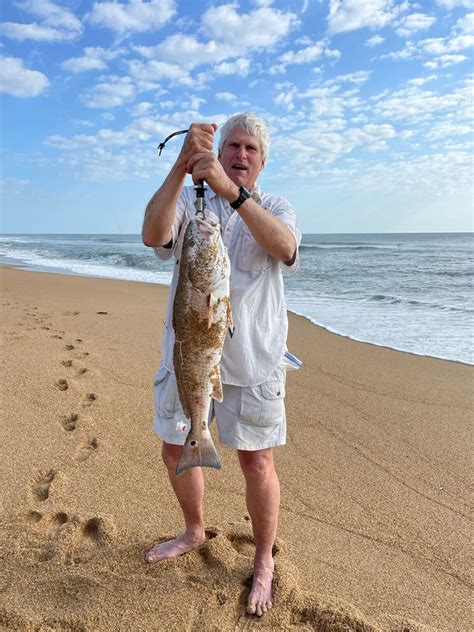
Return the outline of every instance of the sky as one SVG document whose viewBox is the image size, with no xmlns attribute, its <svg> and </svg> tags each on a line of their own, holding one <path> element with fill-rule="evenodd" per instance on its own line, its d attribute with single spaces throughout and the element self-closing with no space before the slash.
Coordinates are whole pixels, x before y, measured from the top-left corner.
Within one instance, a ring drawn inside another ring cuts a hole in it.
<svg viewBox="0 0 474 632">
<path fill-rule="evenodd" d="M 156 147 L 166 136 L 195 122 L 223 123 L 231 114 L 248 110 L 266 119 L 271 135 L 270 156 L 258 182 L 263 190 L 288 198 L 295 209 L 303 233 L 435 232 L 472 231 L 473 133 L 473 90 L 474 0 L 435 0 L 419 2 L 408 0 L 243 0 L 239 2 L 172 0 L 89 1 L 85 0 L 2 0 L 0 17 L 1 169 L 1 233 L 140 233 L 144 207 L 165 178 L 181 147 L 183 136 L 171 140 L 159 158 Z"/>
</svg>

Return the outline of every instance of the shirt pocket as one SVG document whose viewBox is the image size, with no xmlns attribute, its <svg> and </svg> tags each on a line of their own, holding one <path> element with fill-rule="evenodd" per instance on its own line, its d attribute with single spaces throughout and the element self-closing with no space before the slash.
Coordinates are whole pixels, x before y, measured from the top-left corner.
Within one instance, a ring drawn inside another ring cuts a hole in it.
<svg viewBox="0 0 474 632">
<path fill-rule="evenodd" d="M 250 425 L 258 426 L 262 427 L 275 425 L 282 420 L 284 411 L 285 383 L 285 378 L 273 379 L 258 386 L 250 387 L 243 387 L 241 391 L 241 396 L 240 417 L 241 421 Z"/>
<path fill-rule="evenodd" d="M 160 417 L 169 418 L 173 418 L 180 406 L 175 374 L 167 370 L 166 367 L 160 367 L 155 375 L 153 385 L 155 407 L 157 412 Z"/>
<path fill-rule="evenodd" d="M 242 232 L 241 243 L 237 259 L 237 265 L 240 270 L 246 272 L 260 272 L 270 268 L 270 256 L 258 243 L 250 232 L 243 230 Z"/>
</svg>

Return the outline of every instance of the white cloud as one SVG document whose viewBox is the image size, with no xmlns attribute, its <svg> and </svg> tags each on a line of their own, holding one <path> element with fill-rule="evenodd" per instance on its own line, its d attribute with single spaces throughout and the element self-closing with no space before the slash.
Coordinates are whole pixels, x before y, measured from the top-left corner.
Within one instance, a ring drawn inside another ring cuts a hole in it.
<svg viewBox="0 0 474 632">
<path fill-rule="evenodd" d="M 154 106 L 152 103 L 144 101 L 136 104 L 131 108 L 130 113 L 133 118 L 142 117 L 146 115 L 151 113 L 154 108 Z"/>
<path fill-rule="evenodd" d="M 426 77 L 411 78 L 413 79 L 408 80 L 408 85 L 420 86 L 430 81 L 437 79 L 437 75 L 430 75 Z"/>
<path fill-rule="evenodd" d="M 210 39 L 201 42 L 196 36 L 177 33 L 170 36 L 156 46 L 138 46 L 134 49 L 147 59 L 178 66 L 182 69 L 189 70 L 204 64 L 213 64 L 213 72 L 220 75 L 237 73 L 244 76 L 249 72 L 250 60 L 246 57 L 242 57 L 242 50 L 248 51 L 265 49 L 273 46 L 286 36 L 289 31 L 297 22 L 295 14 L 282 12 L 267 6 L 258 8 L 246 14 L 238 14 L 236 4 L 225 4 L 217 7 L 212 7 L 205 12 L 201 21 L 201 31 Z M 299 54 L 314 58 L 314 51 L 308 51 Z M 326 55 L 340 55 L 339 51 L 331 51 L 327 48 Z M 235 57 L 236 61 L 225 61 Z"/>
<path fill-rule="evenodd" d="M 0 30 L 7 37 L 20 41 L 31 39 L 37 41 L 46 41 L 50 42 L 59 41 L 69 41 L 74 39 L 82 33 L 83 27 L 79 19 L 69 10 L 54 3 L 49 0 L 27 0 L 17 3 L 18 7 L 29 13 L 42 19 L 40 23 L 23 23 L 5 22 L 0 25 Z"/>
<path fill-rule="evenodd" d="M 202 25 L 205 32 L 220 42 L 224 42 L 233 47 L 236 51 L 240 52 L 246 49 L 259 49 L 271 47 L 287 35 L 291 28 L 297 24 L 296 14 L 284 12 L 268 7 L 259 8 L 247 14 L 237 14 L 237 4 L 225 4 L 216 7 L 212 7 L 205 12 L 202 19 Z"/>
<path fill-rule="evenodd" d="M 214 67 L 213 70 L 216 74 L 221 75 L 231 75 L 235 74 L 241 76 L 245 76 L 249 73 L 250 67 L 250 59 L 243 57 L 241 57 L 232 62 L 224 62 Z"/>
<path fill-rule="evenodd" d="M 218 100 L 227 102 L 232 103 L 236 101 L 238 97 L 234 94 L 229 92 L 219 92 L 215 94 L 216 99 Z"/>
<path fill-rule="evenodd" d="M 381 44 L 385 41 L 385 38 L 379 35 L 375 35 L 367 40 L 365 44 L 369 47 L 374 47 Z"/>
<path fill-rule="evenodd" d="M 474 46 L 474 35 L 458 35 L 453 37 L 439 38 L 432 38 L 423 40 L 418 43 L 425 53 L 436 55 L 455 53 Z"/>
<path fill-rule="evenodd" d="M 167 83 L 171 81 L 178 84 L 190 86 L 194 83 L 188 71 L 183 69 L 178 65 L 155 60 L 151 60 L 147 62 L 143 62 L 135 60 L 128 61 L 130 76 L 136 80 L 147 82 L 160 82 L 164 80 Z"/>
<path fill-rule="evenodd" d="M 380 56 L 381 59 L 388 58 L 396 60 L 417 59 L 421 59 L 431 56 L 432 58 L 424 62 L 424 66 L 432 69 L 458 63 L 467 59 L 464 55 L 456 54 L 474 46 L 474 14 L 468 14 L 458 20 L 448 36 L 424 39 L 417 42 L 407 41 L 404 49 Z"/>
<path fill-rule="evenodd" d="M 460 33 L 469 35 L 474 34 L 474 13 L 470 13 L 460 18 L 459 18 L 455 26 L 455 30 Z"/>
<path fill-rule="evenodd" d="M 182 66 L 187 69 L 191 69 L 201 64 L 216 63 L 239 53 L 227 44 L 218 42 L 212 40 L 206 43 L 200 42 L 193 36 L 180 34 L 176 34 L 167 38 L 158 45 L 150 47 L 139 46 L 135 49 L 146 58 L 153 59 Z"/>
<path fill-rule="evenodd" d="M 133 101 L 135 97 L 135 87 L 129 77 L 116 77 L 112 76 L 85 91 L 81 98 L 82 102 L 88 107 L 93 108 L 108 108 L 120 106 Z"/>
<path fill-rule="evenodd" d="M 327 81 L 325 84 L 329 86 L 339 83 L 346 82 L 353 83 L 357 85 L 360 85 L 367 82 L 369 78 L 372 71 L 366 71 L 362 70 L 355 72 L 337 76 L 333 79 Z"/>
<path fill-rule="evenodd" d="M 411 37 L 418 31 L 427 29 L 436 21 L 435 17 L 420 13 L 414 13 L 404 17 L 396 23 L 395 33 L 402 37 Z"/>
<path fill-rule="evenodd" d="M 329 49 L 325 41 L 321 40 L 297 51 L 288 51 L 279 57 L 279 61 L 283 64 L 300 64 L 309 63 L 314 61 L 323 55 L 327 57 L 333 57 L 338 59 L 341 55 L 340 51 L 333 49 Z"/>
<path fill-rule="evenodd" d="M 108 28 L 120 34 L 124 34 L 128 32 L 143 32 L 156 29 L 170 20 L 176 14 L 176 8 L 174 0 L 130 0 L 126 3 L 110 2 L 95 2 L 87 18 L 90 23 Z"/>
<path fill-rule="evenodd" d="M 93 127 L 95 126 L 95 122 L 89 121 L 91 120 L 79 119 L 72 119 L 72 122 L 76 125 L 80 126 L 81 127 Z"/>
<path fill-rule="evenodd" d="M 294 99 L 298 92 L 295 86 L 291 86 L 287 91 L 279 93 L 274 100 L 277 105 L 281 105 L 285 107 L 288 111 L 292 111 L 294 108 Z"/>
<path fill-rule="evenodd" d="M 56 4 L 50 0 L 25 0 L 16 3 L 18 7 L 28 12 L 41 18 L 48 24 L 52 26 L 74 30 L 81 30 L 82 26 L 78 18 L 69 10 L 61 6 Z"/>
<path fill-rule="evenodd" d="M 0 91 L 18 97 L 30 97 L 37 96 L 43 92 L 49 85 L 49 80 L 43 73 L 26 68 L 22 60 L 14 57 L 1 57 L 2 72 L 0 74 Z"/>
<path fill-rule="evenodd" d="M 450 10 L 458 6 L 463 7 L 470 9 L 474 8 L 474 0 L 435 0 L 438 5 Z"/>
<path fill-rule="evenodd" d="M 426 136 L 430 140 L 438 140 L 442 138 L 446 138 L 451 139 L 456 136 L 461 135 L 472 135 L 473 130 L 471 125 L 454 123 L 450 121 L 442 121 L 431 127 Z"/>
<path fill-rule="evenodd" d="M 192 96 L 191 96 L 189 100 L 181 102 L 181 107 L 185 109 L 188 109 L 194 111 L 198 111 L 201 105 L 205 104 L 207 102 L 204 98 L 194 95 Z"/>
<path fill-rule="evenodd" d="M 442 55 L 435 60 L 425 62 L 424 66 L 430 69 L 435 69 L 441 67 L 445 67 L 460 63 L 469 59 L 466 55 L 459 55 L 445 54 L 447 55 Z"/>
<path fill-rule="evenodd" d="M 124 52 L 122 48 L 114 51 L 104 49 L 100 47 L 86 47 L 84 50 L 84 55 L 81 57 L 71 58 L 64 61 L 60 64 L 63 68 L 72 72 L 77 73 L 89 70 L 103 70 L 107 68 L 106 62 L 115 58 Z"/>
<path fill-rule="evenodd" d="M 299 64 L 308 63 L 313 61 L 322 55 L 324 48 L 324 42 L 318 42 L 315 44 L 304 48 L 297 51 L 289 51 L 280 56 L 280 61 L 286 64 Z"/>
<path fill-rule="evenodd" d="M 401 7 L 394 4 L 393 0 L 330 0 L 328 20 L 328 31 L 332 34 L 351 31 L 362 28 L 379 28 L 385 26 L 398 16 Z"/>
<path fill-rule="evenodd" d="M 450 93 L 439 94 L 426 90 L 422 90 L 417 86 L 412 86 L 395 91 L 388 96 L 380 99 L 376 104 L 374 110 L 386 118 L 408 121 L 413 124 L 417 124 L 432 120 L 433 115 L 441 112 L 445 116 L 447 112 L 457 112 L 460 118 L 464 110 L 470 108 L 471 92 L 470 86 L 466 85 Z"/>
</svg>

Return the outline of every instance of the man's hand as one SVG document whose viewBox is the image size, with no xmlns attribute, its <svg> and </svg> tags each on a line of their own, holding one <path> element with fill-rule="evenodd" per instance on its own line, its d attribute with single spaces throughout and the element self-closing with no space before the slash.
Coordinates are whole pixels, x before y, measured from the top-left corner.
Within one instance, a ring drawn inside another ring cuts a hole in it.
<svg viewBox="0 0 474 632">
<path fill-rule="evenodd" d="M 177 164 L 182 168 L 185 168 L 187 173 L 192 173 L 192 169 L 188 169 L 188 164 L 194 155 L 201 153 L 213 152 L 214 142 L 214 135 L 217 128 L 217 124 L 201 124 L 193 123 L 190 127 L 177 160 Z"/>
<path fill-rule="evenodd" d="M 187 164 L 187 172 L 192 174 L 192 177 L 195 184 L 204 179 L 217 195 L 218 194 L 231 201 L 235 200 L 239 194 L 239 189 L 228 176 L 224 170 L 216 155 L 212 152 L 198 152 L 191 157 Z"/>
</svg>

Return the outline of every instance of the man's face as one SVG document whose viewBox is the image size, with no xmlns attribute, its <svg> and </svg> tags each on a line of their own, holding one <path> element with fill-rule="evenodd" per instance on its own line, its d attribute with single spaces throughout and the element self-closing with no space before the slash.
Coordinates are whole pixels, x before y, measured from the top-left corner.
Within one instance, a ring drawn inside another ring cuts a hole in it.
<svg viewBox="0 0 474 632">
<path fill-rule="evenodd" d="M 249 189 L 254 186 L 258 176 L 265 164 L 262 156 L 259 139 L 247 133 L 240 127 L 236 125 L 231 133 L 218 157 L 223 167 L 225 172 L 234 183 L 238 186 L 244 186 Z"/>
</svg>

